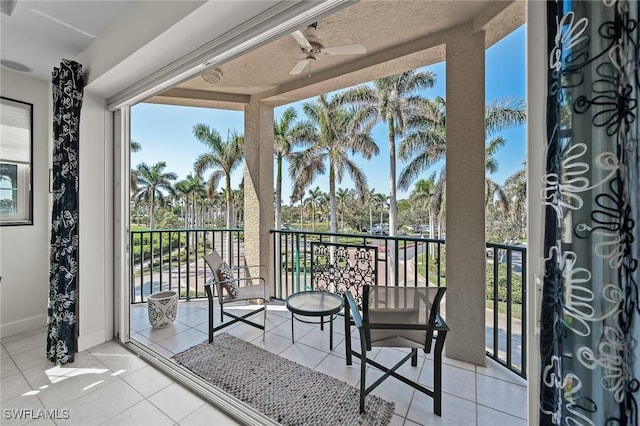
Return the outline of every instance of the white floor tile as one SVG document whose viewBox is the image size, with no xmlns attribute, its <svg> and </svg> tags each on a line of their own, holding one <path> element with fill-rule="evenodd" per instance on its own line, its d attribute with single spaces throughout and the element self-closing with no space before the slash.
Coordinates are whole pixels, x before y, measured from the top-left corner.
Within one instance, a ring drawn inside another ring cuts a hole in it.
<svg viewBox="0 0 640 426">
<path fill-rule="evenodd" d="M 103 424 L 114 425 L 156 426 L 173 425 L 175 422 L 163 413 L 156 407 L 147 401 L 144 400 L 125 410 L 107 421 Z"/>
<path fill-rule="evenodd" d="M 433 411 L 433 399 L 422 393 L 416 391 L 407 415 L 407 419 L 419 424 L 424 425 L 461 426 L 476 425 L 476 404 L 470 401 L 447 394 L 442 394 L 442 416 L 437 416 Z"/>
<path fill-rule="evenodd" d="M 389 377 L 373 390 L 372 394 L 378 396 L 387 401 L 395 403 L 395 414 L 406 417 L 411 403 L 414 390 L 413 388 L 392 377 Z M 368 387 L 384 374 L 378 370 L 368 366 L 366 374 L 366 386 Z"/>
<path fill-rule="evenodd" d="M 4 379 L 4 377 L 17 373 L 19 370 L 18 368 L 13 361 L 9 356 L 7 356 L 0 361 L 0 378 Z"/>
<path fill-rule="evenodd" d="M 167 338 L 171 337 L 176 334 L 186 330 L 190 327 L 186 325 L 179 322 L 175 322 L 170 325 L 164 328 L 155 328 L 151 327 L 147 329 L 139 331 L 141 335 L 156 343 Z"/>
<path fill-rule="evenodd" d="M 180 385 L 174 383 L 151 396 L 147 399 L 164 413 L 170 417 L 174 422 L 179 422 L 204 404 L 204 402 L 197 396 Z"/>
<path fill-rule="evenodd" d="M 208 340 L 208 335 L 200 331 L 192 329 L 188 329 L 178 333 L 166 339 L 156 342 L 161 346 L 174 353 L 178 353 L 198 344 Z"/>
<path fill-rule="evenodd" d="M 315 370 L 336 378 L 353 386 L 358 386 L 360 379 L 360 365 L 359 360 L 355 359 L 354 360 L 351 366 L 347 366 L 345 359 L 330 354 L 330 355 L 324 358 L 317 366 Z"/>
<path fill-rule="evenodd" d="M 47 359 L 46 355 L 46 351 L 44 347 L 41 348 L 37 348 L 22 352 L 19 355 L 12 358 L 17 367 L 22 370 L 37 366 L 43 366 L 45 365 L 50 366 L 55 365 Z"/>
<path fill-rule="evenodd" d="M 33 417 L 38 414 L 38 410 L 42 410 L 46 407 L 42 405 L 37 396 L 33 395 L 28 396 L 17 396 L 14 398 L 2 402 L 2 419 L 0 423 L 4 426 L 7 425 L 22 425 L 40 421 L 42 420 Z"/>
<path fill-rule="evenodd" d="M 262 336 L 258 336 L 251 341 L 251 343 L 268 351 L 278 355 L 290 346 L 292 345 L 290 338 L 286 338 L 269 332 L 267 331 L 264 341 L 262 340 Z"/>
<path fill-rule="evenodd" d="M 477 376 L 477 400 L 478 404 L 518 417 L 523 418 L 527 418 L 527 392 L 525 387 L 482 375 Z"/>
<path fill-rule="evenodd" d="M 123 375 L 122 379 L 138 392 L 145 397 L 152 395 L 164 388 L 172 384 L 173 382 L 170 378 L 153 367 L 151 366 L 146 366 L 132 373 Z"/>
<path fill-rule="evenodd" d="M 70 403 L 100 390 L 112 384 L 116 381 L 116 377 L 111 375 L 112 371 L 104 366 L 95 368 L 90 368 L 56 367 L 54 366 L 44 371 L 47 377 L 46 382 L 33 387 L 33 389 L 38 391 L 38 396 L 46 408 L 63 408 Z"/>
<path fill-rule="evenodd" d="M 209 317 L 208 319 L 209 313 L 205 310 L 197 309 L 179 316 L 175 320 L 182 323 L 193 327 L 202 324 L 208 323 Z"/>
<path fill-rule="evenodd" d="M 202 426 L 206 425 L 227 426 L 235 426 L 241 424 L 221 412 L 215 408 L 207 404 L 205 404 L 179 422 L 179 426 Z"/>
<path fill-rule="evenodd" d="M 141 401 L 144 398 L 130 386 L 122 380 L 117 380 L 81 398 L 76 398 L 64 406 L 69 410 L 70 418 L 67 420 L 56 421 L 61 425 L 77 425 L 81 426 L 101 424 L 107 421 Z"/>
<path fill-rule="evenodd" d="M 47 338 L 43 328 L 20 336 L 12 336 L 1 340 L 2 380 L 2 408 L 72 408 L 71 419 L 57 424 L 123 424 L 236 425 L 235 421 L 174 382 L 117 342 L 108 342 L 77 355 L 75 362 L 64 367 L 57 367 L 48 361 L 44 352 Z M 526 381 L 489 359 L 485 368 L 446 358 L 443 362 L 443 417 L 434 416 L 432 399 L 393 378 L 389 378 L 373 393 L 396 403 L 397 411 L 390 425 L 523 425 L 527 414 Z M 266 341 L 262 342 L 262 331 L 244 324 L 236 324 L 222 331 L 244 339 L 288 359 L 357 386 L 360 378 L 359 360 L 354 357 L 352 366 L 346 367 L 344 333 L 340 316 L 334 324 L 334 351 L 328 351 L 328 324 L 322 332 L 319 326 L 295 321 L 295 344 L 291 344 L 291 317 L 284 304 L 270 304 L 268 313 Z M 132 307 L 131 319 L 137 318 L 141 334 L 132 333 L 132 338 L 169 359 L 176 352 L 206 340 L 208 331 L 206 300 L 180 304 L 177 321 L 166 329 L 153 329 L 149 326 L 145 303 Z M 409 363 L 400 368 L 401 374 L 419 378 L 420 382 L 432 387 L 432 357 L 419 353 L 419 367 L 411 367 Z M 388 366 L 395 364 L 403 355 L 398 350 L 374 348 L 368 355 Z M 368 366 L 367 381 L 371 383 L 382 373 Z M 352 347 L 359 351 L 358 334 L 352 333 Z M 10 420 L 8 424 L 26 424 L 32 419 Z M 21 356 L 15 357 L 6 349 L 7 345 Z M 261 324 L 262 313 L 251 317 Z M 241 306 L 235 313 L 246 313 Z M 39 425 L 48 423 L 41 420 L 33 423 Z"/>
<path fill-rule="evenodd" d="M 310 368 L 315 368 L 327 355 L 327 353 L 303 344 L 293 344 L 279 355 L 292 361 Z"/>
<path fill-rule="evenodd" d="M 129 374 L 146 366 L 147 364 L 144 360 L 134 353 L 127 351 L 127 353 L 102 356 L 103 355 L 95 355 L 105 366 L 111 370 L 112 374 L 122 375 Z"/>
<path fill-rule="evenodd" d="M 6 400 L 13 399 L 17 395 L 22 395 L 32 390 L 30 385 L 25 379 L 21 373 L 17 372 L 16 373 L 2 378 L 2 380 L 0 383 L 0 402 L 5 402 Z"/>
<path fill-rule="evenodd" d="M 523 419 L 480 405 L 477 405 L 477 412 L 478 417 L 477 422 L 477 426 L 526 426 L 527 422 Z"/>
<path fill-rule="evenodd" d="M 30 335 L 24 338 L 3 340 L 3 345 L 7 352 L 12 355 L 16 355 L 30 350 L 39 349 L 43 354 L 46 350 L 47 338 L 44 330 Z"/>
</svg>

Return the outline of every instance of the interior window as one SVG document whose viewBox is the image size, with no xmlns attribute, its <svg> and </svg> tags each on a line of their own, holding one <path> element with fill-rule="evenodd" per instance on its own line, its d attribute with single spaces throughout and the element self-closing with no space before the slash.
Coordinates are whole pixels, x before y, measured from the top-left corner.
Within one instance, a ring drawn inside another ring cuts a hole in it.
<svg viewBox="0 0 640 426">
<path fill-rule="evenodd" d="M 0 107 L 0 147 L 0 225 L 19 225 L 32 224 L 32 186 L 32 105 L 22 102 L 2 97 Z"/>
</svg>

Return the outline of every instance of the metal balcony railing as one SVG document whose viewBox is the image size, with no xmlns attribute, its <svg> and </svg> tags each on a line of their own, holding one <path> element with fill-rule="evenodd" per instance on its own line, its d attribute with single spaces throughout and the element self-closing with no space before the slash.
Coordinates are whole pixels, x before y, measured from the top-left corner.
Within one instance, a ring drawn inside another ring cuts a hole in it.
<svg viewBox="0 0 640 426">
<path fill-rule="evenodd" d="M 446 286 L 446 248 L 444 240 L 407 236 L 394 237 L 364 234 L 338 234 L 285 230 L 271 230 L 274 256 L 272 297 L 283 301 L 293 293 L 318 288 L 319 282 L 314 283 L 312 269 L 322 267 L 322 273 L 315 274 L 323 286 L 332 281 L 334 291 L 341 292 L 347 289 L 358 292 L 357 287 L 365 283 L 405 286 Z M 228 264 L 239 266 L 245 265 L 243 229 L 183 229 L 179 230 L 131 231 L 131 303 L 145 302 L 149 294 L 164 290 L 176 290 L 182 300 L 205 297 L 204 286 L 209 273 L 202 257 L 212 249 L 216 249 Z M 486 354 L 522 377 L 526 377 L 526 247 L 514 245 L 487 243 L 486 292 Z M 373 249 L 376 255 L 366 254 Z M 363 266 L 365 258 L 368 266 Z"/>
<path fill-rule="evenodd" d="M 291 231 L 272 231 L 274 252 L 274 297 L 283 300 L 293 293 L 314 289 L 313 283 L 312 264 L 314 252 L 312 247 L 325 243 L 337 248 L 348 247 L 354 250 L 358 247 L 374 247 L 377 252 L 377 259 L 373 267 L 378 270 L 375 285 L 424 286 L 429 279 L 429 285 L 442 286 L 444 278 L 444 240 L 415 237 L 394 237 L 363 234 L 335 234 L 323 232 Z M 333 264 L 333 269 L 340 269 Z"/>
<path fill-rule="evenodd" d="M 527 314 L 526 247 L 506 244 L 487 243 L 486 283 L 486 297 L 488 312 L 492 316 L 487 318 L 486 327 L 487 331 L 486 338 L 487 355 L 524 378 L 526 378 L 526 344 Z"/>
<path fill-rule="evenodd" d="M 211 250 L 215 248 L 229 265 L 242 265 L 244 261 L 243 229 L 178 229 L 164 230 L 131 231 L 130 299 L 131 303 L 145 302 L 150 294 L 165 290 L 176 290 L 180 299 L 188 300 L 192 298 L 206 297 L 204 287 L 208 271 L 202 257 Z"/>
</svg>

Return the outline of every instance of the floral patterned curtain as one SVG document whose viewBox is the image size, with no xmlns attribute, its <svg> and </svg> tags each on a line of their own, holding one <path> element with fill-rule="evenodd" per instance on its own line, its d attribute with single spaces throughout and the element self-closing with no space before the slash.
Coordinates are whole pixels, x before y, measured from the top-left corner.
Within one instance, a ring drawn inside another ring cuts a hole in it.
<svg viewBox="0 0 640 426">
<path fill-rule="evenodd" d="M 548 144 L 542 197 L 545 205 L 544 276 L 541 318 L 541 365 L 540 424 L 585 425 L 638 425 L 637 397 L 640 386 L 637 343 L 639 332 L 638 262 L 640 243 L 638 224 L 640 217 L 640 169 L 638 91 L 640 87 L 639 56 L 638 1 L 593 0 L 589 1 L 547 1 L 548 55 L 547 133 Z"/>
<path fill-rule="evenodd" d="M 79 159 L 78 154 L 80 113 L 83 99 L 84 77 L 82 66 L 74 61 L 63 60 L 58 68 L 54 68 L 52 75 L 53 109 L 53 197 L 50 258 L 50 282 L 48 312 L 47 358 L 58 365 L 73 362 L 77 349 L 76 340 L 77 309 L 78 242 L 78 219 Z"/>
</svg>

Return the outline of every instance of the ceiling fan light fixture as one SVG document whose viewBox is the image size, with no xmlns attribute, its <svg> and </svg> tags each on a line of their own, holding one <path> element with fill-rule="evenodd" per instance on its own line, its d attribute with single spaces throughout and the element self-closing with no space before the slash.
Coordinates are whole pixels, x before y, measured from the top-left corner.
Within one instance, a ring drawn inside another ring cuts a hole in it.
<svg viewBox="0 0 640 426">
<path fill-rule="evenodd" d="M 221 79 L 223 75 L 222 69 L 218 68 L 214 68 L 214 69 L 204 72 L 201 76 L 203 80 L 210 84 L 214 84 L 219 83 Z"/>
</svg>

